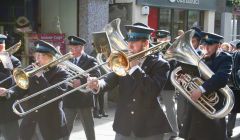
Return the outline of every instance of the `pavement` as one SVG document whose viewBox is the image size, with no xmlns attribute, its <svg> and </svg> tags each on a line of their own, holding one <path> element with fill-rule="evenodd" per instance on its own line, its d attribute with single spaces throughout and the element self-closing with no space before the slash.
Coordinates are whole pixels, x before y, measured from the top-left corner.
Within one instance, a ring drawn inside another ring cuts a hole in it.
<svg viewBox="0 0 240 140">
<path fill-rule="evenodd" d="M 106 111 L 109 116 L 108 117 L 104 117 L 100 119 L 96 118 L 94 118 L 95 128 L 96 140 L 114 140 L 115 134 L 115 133 L 112 128 L 112 126 L 114 118 L 115 108 L 115 104 L 114 104 L 110 102 Z M 74 124 L 73 130 L 70 137 L 70 140 L 86 140 L 85 134 L 83 128 L 79 119 L 77 119 Z M 240 140 L 240 114 L 238 114 L 237 117 L 235 127 L 233 131 L 233 137 L 227 140 Z M 43 140 L 40 138 L 33 138 L 33 140 Z M 5 140 L 1 137 L 0 135 L 0 140 Z M 166 140 L 168 139 L 163 139 Z"/>
<path fill-rule="evenodd" d="M 112 104 L 108 106 L 110 107 L 106 111 L 109 116 L 107 117 L 102 117 L 101 119 L 95 118 L 94 117 L 95 129 L 96 140 L 114 140 L 115 134 L 115 133 L 112 128 L 112 126 L 114 118 L 115 109 L 115 105 Z M 81 124 L 81 122 L 79 119 L 75 121 L 73 130 L 70 137 L 70 140 L 86 140 L 86 137 L 84 132 L 83 127 Z"/>
<path fill-rule="evenodd" d="M 106 118 L 97 119 L 96 117 L 94 120 L 95 124 L 95 128 L 96 140 L 114 140 L 115 134 L 115 133 L 112 128 L 113 120 L 114 120 L 115 106 L 114 104 L 110 103 L 109 106 L 108 110 L 106 111 L 109 116 Z M 82 126 L 80 120 L 76 120 L 78 121 L 75 121 L 73 130 L 71 134 L 70 140 L 86 140 L 85 134 Z M 237 117 L 235 127 L 233 131 L 233 137 L 227 140 L 240 140 L 240 114 L 238 114 Z"/>
</svg>

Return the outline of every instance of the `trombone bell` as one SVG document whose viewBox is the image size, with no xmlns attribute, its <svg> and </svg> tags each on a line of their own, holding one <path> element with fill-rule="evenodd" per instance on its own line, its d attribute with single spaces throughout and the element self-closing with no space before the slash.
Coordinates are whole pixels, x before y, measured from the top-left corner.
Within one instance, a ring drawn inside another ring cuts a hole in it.
<svg viewBox="0 0 240 140">
<path fill-rule="evenodd" d="M 127 55 L 124 52 L 120 51 L 116 52 L 118 53 L 112 53 L 109 58 L 109 62 L 108 64 L 112 71 L 116 73 L 116 74 L 120 76 L 124 76 L 127 75 L 127 72 L 130 66 L 129 60 Z"/>
<path fill-rule="evenodd" d="M 26 90 L 27 88 L 28 90 L 29 84 L 29 80 L 28 76 L 29 77 L 28 73 L 24 71 L 25 70 L 19 68 L 15 68 L 13 72 L 14 81 L 15 81 L 17 86 L 21 88 Z"/>
</svg>

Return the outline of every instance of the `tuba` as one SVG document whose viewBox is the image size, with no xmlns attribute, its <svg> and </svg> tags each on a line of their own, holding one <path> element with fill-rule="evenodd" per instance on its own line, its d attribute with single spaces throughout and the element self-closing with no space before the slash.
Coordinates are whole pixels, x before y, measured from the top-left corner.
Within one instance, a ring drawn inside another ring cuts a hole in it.
<svg viewBox="0 0 240 140">
<path fill-rule="evenodd" d="M 227 85 L 216 92 L 210 93 L 206 95 L 202 95 L 196 102 L 191 99 L 190 95 L 192 90 L 198 87 L 203 84 L 204 80 L 211 78 L 214 74 L 208 67 L 201 59 L 199 55 L 195 51 L 191 42 L 192 37 L 194 34 L 194 30 L 189 30 L 184 34 L 177 39 L 170 48 L 166 51 L 165 58 L 167 60 L 175 60 L 190 65 L 197 66 L 200 74 L 203 79 L 189 74 L 184 72 L 181 67 L 174 69 L 171 74 L 170 79 L 173 85 L 189 102 L 201 112 L 211 119 L 222 118 L 229 114 L 233 107 L 234 103 L 234 96 L 232 91 Z M 223 97 L 223 100 L 220 100 L 220 97 Z"/>
<path fill-rule="evenodd" d="M 108 50 L 112 51 L 107 53 L 107 55 L 104 55 L 104 53 L 98 53 L 96 58 L 98 62 L 98 63 L 102 64 L 101 63 L 105 62 L 111 52 L 113 51 L 121 51 L 126 52 L 128 51 L 127 46 L 127 42 L 124 41 L 124 38 L 120 30 L 120 24 L 121 20 L 118 18 L 112 21 L 103 28 L 103 32 L 105 32 L 107 36 L 109 43 L 108 43 L 110 48 L 106 50 Z M 101 67 L 107 72 L 105 73 L 109 73 L 111 71 L 109 67 L 106 65 Z M 98 39 L 99 41 L 99 38 Z"/>
</svg>

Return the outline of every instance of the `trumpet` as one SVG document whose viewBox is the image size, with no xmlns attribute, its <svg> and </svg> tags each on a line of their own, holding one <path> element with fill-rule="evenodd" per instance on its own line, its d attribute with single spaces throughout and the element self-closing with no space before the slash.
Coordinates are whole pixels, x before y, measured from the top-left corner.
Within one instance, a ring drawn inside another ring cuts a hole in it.
<svg viewBox="0 0 240 140">
<path fill-rule="evenodd" d="M 14 54 L 15 53 L 19 50 L 21 45 L 21 41 L 20 41 L 14 45 L 6 50 L 4 51 L 6 52 L 10 55 Z M 0 81 L 0 85 L 1 84 L 8 80 L 12 78 L 12 76 L 10 76 Z"/>
<path fill-rule="evenodd" d="M 88 74 L 89 72 L 102 66 L 107 64 L 112 71 L 111 73 L 113 72 L 120 76 L 124 76 L 127 74 L 130 67 L 130 62 L 134 60 L 141 59 L 148 56 L 149 55 L 154 54 L 160 51 L 164 48 L 165 48 L 168 43 L 164 42 L 155 46 L 135 54 L 128 55 L 122 51 L 118 51 L 111 53 L 106 62 L 103 63 L 95 66 L 83 72 L 77 74 L 65 80 L 51 86 L 45 89 L 35 93 L 22 99 L 18 100 L 16 100 L 12 107 L 14 113 L 20 116 L 24 116 L 45 106 L 68 95 L 76 91 L 86 87 L 89 83 L 86 83 L 65 93 L 61 95 L 51 99 L 41 104 L 27 110 L 24 110 L 21 104 L 41 94 L 45 93 L 45 92 L 54 88 L 60 85 L 68 82 L 82 75 Z M 104 77 L 110 73 L 108 73 L 98 78 L 99 79 L 103 78 Z M 18 107 L 20 110 L 16 109 Z"/>
<path fill-rule="evenodd" d="M 16 83 L 17 86 L 23 89 L 28 89 L 29 85 L 29 77 L 31 77 L 38 73 L 38 72 L 49 69 L 50 68 L 57 65 L 58 64 L 62 62 L 72 58 L 73 57 L 71 52 L 69 53 L 68 53 L 62 56 L 55 60 L 54 60 L 47 64 L 39 67 L 40 68 L 36 68 L 28 72 L 25 72 L 25 70 L 20 68 L 15 68 L 13 71 L 13 78 Z"/>
</svg>

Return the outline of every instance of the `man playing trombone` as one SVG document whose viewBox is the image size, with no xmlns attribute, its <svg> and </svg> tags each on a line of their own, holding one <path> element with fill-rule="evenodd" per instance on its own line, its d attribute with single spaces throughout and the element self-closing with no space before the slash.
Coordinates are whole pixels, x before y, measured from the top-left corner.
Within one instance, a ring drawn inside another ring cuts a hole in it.
<svg viewBox="0 0 240 140">
<path fill-rule="evenodd" d="M 14 101 L 13 99 L 7 100 L 6 98 L 2 97 L 0 97 L 0 133 L 5 139 L 6 140 L 18 140 L 19 138 L 19 126 L 18 121 L 19 117 L 15 114 L 13 113 L 11 108 Z M 13 84 L 14 83 L 12 77 L 11 78 L 12 69 L 11 69 L 7 67 L 3 63 L 5 62 L 1 61 L 0 64 L 0 80 L 3 80 L 0 82 L 0 86 L 6 88 L 10 88 Z M 8 38 L 4 35 L 0 34 L 0 53 L 2 53 L 6 52 L 5 49 L 5 40 Z M 21 66 L 21 62 L 15 57 L 11 55 L 10 57 L 13 68 L 19 67 Z M 5 54 L 8 55 L 10 54 Z"/>
<path fill-rule="evenodd" d="M 95 138 L 94 123 L 92 114 L 93 100 L 93 94 L 90 92 L 84 93 L 80 91 L 77 91 L 64 98 L 64 111 L 66 115 L 67 123 L 68 128 L 71 133 L 72 130 L 74 121 L 77 115 L 80 115 L 80 117 L 86 136 L 87 140 L 95 140 Z M 88 55 L 84 52 L 84 46 L 86 45 L 86 41 L 83 39 L 76 36 L 70 36 L 68 37 L 69 43 L 69 47 L 74 57 L 72 61 L 72 63 L 73 63 L 84 70 L 86 70 L 95 66 L 98 65 L 97 61 L 92 57 Z M 72 82 L 72 88 L 76 88 L 83 84 L 87 83 L 87 77 L 82 77 L 78 79 L 74 79 Z M 89 73 L 91 77 L 92 76 L 99 77 L 100 75 L 100 71 L 99 69 L 95 69 Z M 69 139 L 70 135 L 69 135 L 67 139 Z"/>
<path fill-rule="evenodd" d="M 171 132 L 171 128 L 164 113 L 159 104 L 157 98 L 160 92 L 164 86 L 167 79 L 169 70 L 169 63 L 156 54 L 153 54 L 141 59 L 130 61 L 130 70 L 126 76 L 121 77 L 114 73 L 110 73 L 108 76 L 101 80 L 97 80 L 92 77 L 88 79 L 90 83 L 87 87 L 99 93 L 99 91 L 104 91 L 112 89 L 117 86 L 119 86 L 119 99 L 116 112 L 114 121 L 113 128 L 116 133 L 115 140 L 159 140 L 163 139 L 163 134 L 166 133 Z M 149 41 L 150 35 L 153 30 L 146 25 L 141 23 L 136 23 L 134 24 L 125 26 L 128 31 L 126 39 L 128 43 L 129 54 L 135 54 L 149 48 Z"/>
<path fill-rule="evenodd" d="M 40 129 L 41 134 L 44 140 L 57 140 L 67 135 L 68 133 L 65 116 L 62 107 L 62 100 L 58 100 L 49 105 L 34 112 L 24 117 L 21 126 L 21 139 L 28 140 L 26 139 L 31 139 L 31 135 L 32 135 L 35 129 L 35 124 L 31 124 L 36 122 Z M 8 99 L 15 98 L 20 98 L 25 95 L 30 95 L 34 93 L 44 89 L 59 82 L 64 80 L 68 77 L 68 73 L 62 68 L 54 65 L 43 71 L 43 70 L 37 73 L 31 77 L 29 77 L 29 87 L 25 90 L 18 87 L 13 88 L 9 89 L 4 88 L 0 88 L 0 96 L 4 96 Z M 46 65 L 53 61 L 54 57 L 57 53 L 57 50 L 50 44 L 44 41 L 35 41 L 35 64 L 27 68 L 26 71 L 34 70 L 41 66 Z M 62 85 L 50 90 L 45 93 L 40 95 L 33 99 L 28 101 L 27 105 L 30 109 L 33 106 L 39 105 L 43 102 L 61 94 L 66 91 L 67 87 L 64 83 Z"/>
</svg>

